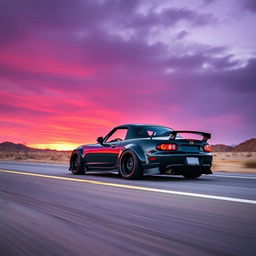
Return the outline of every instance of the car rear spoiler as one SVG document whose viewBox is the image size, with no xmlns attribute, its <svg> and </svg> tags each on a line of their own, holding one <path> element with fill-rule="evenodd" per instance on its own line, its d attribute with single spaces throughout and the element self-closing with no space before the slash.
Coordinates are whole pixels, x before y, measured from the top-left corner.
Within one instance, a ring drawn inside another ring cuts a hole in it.
<svg viewBox="0 0 256 256">
<path fill-rule="evenodd" d="M 180 133 L 188 133 L 202 135 L 203 137 L 202 141 L 206 141 L 205 142 L 209 139 L 211 138 L 211 134 L 209 133 L 194 131 L 185 131 L 187 130 L 180 131 L 174 130 L 176 131 L 171 131 L 170 134 L 170 139 L 175 139 L 177 134 Z"/>
</svg>

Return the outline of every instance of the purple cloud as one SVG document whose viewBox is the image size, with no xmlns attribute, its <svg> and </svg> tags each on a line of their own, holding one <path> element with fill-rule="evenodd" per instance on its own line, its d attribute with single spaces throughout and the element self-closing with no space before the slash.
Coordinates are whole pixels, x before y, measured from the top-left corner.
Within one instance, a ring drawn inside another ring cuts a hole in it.
<svg viewBox="0 0 256 256">
<path fill-rule="evenodd" d="M 252 12 L 252 13 L 256 13 L 256 1 L 252 0 L 244 0 L 241 2 L 244 8 Z"/>
<path fill-rule="evenodd" d="M 188 36 L 189 34 L 187 31 L 183 30 L 179 32 L 176 38 L 178 39 L 176 40 L 181 40 Z"/>
<path fill-rule="evenodd" d="M 146 1 L 62 1 L 17 1 L 1 1 L 0 6 L 0 51 L 0 74 L 1 104 L 2 118 L 9 127 L 12 122 L 8 117 L 18 118 L 16 113 L 21 113 L 27 121 L 38 114 L 45 122 L 60 119 L 55 127 L 66 126 L 65 114 L 71 119 L 75 112 L 74 125 L 77 129 L 86 124 L 90 127 L 101 122 L 106 126 L 126 122 L 145 122 L 169 124 L 175 128 L 205 129 L 214 133 L 215 142 L 239 143 L 242 133 L 245 138 L 254 136 L 255 119 L 253 118 L 254 110 L 256 57 L 253 53 L 245 58 L 242 54 L 236 54 L 228 44 L 215 45 L 214 40 L 217 35 L 209 33 L 212 38 L 212 44 L 196 43 L 191 39 L 191 35 L 195 35 L 202 29 L 212 31 L 219 22 L 219 6 L 215 12 L 203 8 L 215 7 L 215 1 L 210 1 L 198 11 L 195 7 L 173 5 L 163 6 L 153 1 L 146 11 Z M 83 117 L 87 117 L 86 122 L 81 121 Z M 78 133 L 78 129 L 71 134 Z M 144 8 L 146 12 L 140 12 Z M 202 2 L 196 3 L 201 6 Z M 92 130 L 88 133 L 93 134 Z M 73 139 L 78 140 L 77 136 Z"/>
</svg>

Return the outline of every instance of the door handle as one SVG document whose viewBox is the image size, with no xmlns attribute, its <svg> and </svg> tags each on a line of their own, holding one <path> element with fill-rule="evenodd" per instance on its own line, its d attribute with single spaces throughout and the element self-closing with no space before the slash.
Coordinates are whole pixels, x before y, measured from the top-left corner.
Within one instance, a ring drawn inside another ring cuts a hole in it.
<svg viewBox="0 0 256 256">
<path fill-rule="evenodd" d="M 117 144 L 112 144 L 111 147 L 113 148 L 117 147 Z"/>
</svg>

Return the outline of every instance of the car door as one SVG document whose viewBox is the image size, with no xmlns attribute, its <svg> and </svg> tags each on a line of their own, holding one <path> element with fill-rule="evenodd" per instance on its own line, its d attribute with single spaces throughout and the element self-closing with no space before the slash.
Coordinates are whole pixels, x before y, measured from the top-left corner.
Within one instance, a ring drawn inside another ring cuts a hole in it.
<svg viewBox="0 0 256 256">
<path fill-rule="evenodd" d="M 92 151 L 88 154 L 87 155 L 87 163 L 88 167 L 93 168 L 104 168 L 109 169 L 116 167 L 116 165 L 119 153 L 121 149 L 120 144 L 121 142 L 125 140 L 127 133 L 128 129 L 125 127 L 121 128 L 117 128 L 111 131 L 104 139 L 103 143 L 93 152 Z"/>
</svg>

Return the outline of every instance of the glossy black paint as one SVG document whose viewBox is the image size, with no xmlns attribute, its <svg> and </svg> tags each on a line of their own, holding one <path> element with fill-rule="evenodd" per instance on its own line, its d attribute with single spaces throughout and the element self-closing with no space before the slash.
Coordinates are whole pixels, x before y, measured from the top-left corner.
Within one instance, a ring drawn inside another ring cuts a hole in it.
<svg viewBox="0 0 256 256">
<path fill-rule="evenodd" d="M 120 159 L 126 150 L 132 150 L 137 156 L 143 169 L 143 175 L 158 174 L 174 174 L 183 175 L 192 170 L 196 170 L 203 174 L 211 174 L 212 154 L 203 151 L 203 147 L 208 144 L 206 139 L 210 138 L 210 134 L 201 132 L 185 131 L 202 135 L 204 140 L 192 140 L 177 138 L 177 133 L 181 133 L 184 131 L 172 131 L 170 137 L 152 137 L 140 138 L 137 132 L 139 128 L 148 127 L 164 127 L 162 126 L 139 124 L 128 124 L 116 127 L 107 134 L 104 138 L 100 137 L 97 139 L 98 143 L 90 145 L 83 145 L 75 149 L 73 152 L 79 152 L 84 162 L 86 171 L 105 170 L 105 171 L 114 170 L 118 170 L 120 165 Z M 118 129 L 127 129 L 127 135 L 123 141 L 117 141 L 107 142 L 110 136 Z M 175 143 L 178 148 L 176 151 L 160 151 L 156 149 L 156 146 L 161 143 Z M 188 165 L 187 161 L 187 157 L 197 157 L 199 161 L 199 165 Z M 151 157 L 154 160 L 150 160 Z"/>
</svg>

